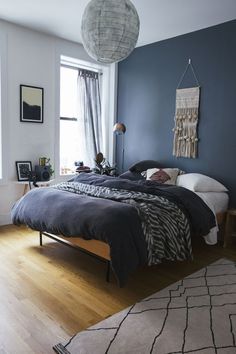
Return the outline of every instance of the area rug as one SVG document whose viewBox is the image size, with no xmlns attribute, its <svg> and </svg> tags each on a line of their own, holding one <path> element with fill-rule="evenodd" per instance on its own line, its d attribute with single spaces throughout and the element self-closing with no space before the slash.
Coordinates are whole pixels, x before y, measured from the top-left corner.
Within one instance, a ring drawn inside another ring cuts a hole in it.
<svg viewBox="0 0 236 354">
<path fill-rule="evenodd" d="M 226 259 L 221 259 L 206 267 L 124 310 L 93 326 L 77 334 L 66 343 L 60 343 L 53 348 L 59 354 L 143 354 L 149 353 L 162 354 L 179 354 L 183 353 L 208 354 L 229 354 L 236 353 L 236 268 L 235 263 Z"/>
</svg>

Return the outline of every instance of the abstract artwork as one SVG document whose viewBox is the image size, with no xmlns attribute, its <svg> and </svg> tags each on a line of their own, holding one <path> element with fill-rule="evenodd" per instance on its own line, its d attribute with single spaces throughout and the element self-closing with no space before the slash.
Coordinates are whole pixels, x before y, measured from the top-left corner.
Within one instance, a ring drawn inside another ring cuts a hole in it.
<svg viewBox="0 0 236 354">
<path fill-rule="evenodd" d="M 39 123 L 43 123 L 43 88 L 25 85 L 20 85 L 20 121 L 23 122 Z"/>
<path fill-rule="evenodd" d="M 18 181 L 27 181 L 29 180 L 29 176 L 32 171 L 32 166 L 31 161 L 16 161 L 16 169 L 17 173 Z"/>
</svg>

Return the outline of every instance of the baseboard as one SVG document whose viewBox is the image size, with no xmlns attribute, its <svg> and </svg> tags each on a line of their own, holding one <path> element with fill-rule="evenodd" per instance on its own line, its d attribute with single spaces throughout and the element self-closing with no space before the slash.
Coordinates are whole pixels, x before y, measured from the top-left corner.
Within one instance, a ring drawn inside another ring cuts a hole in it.
<svg viewBox="0 0 236 354">
<path fill-rule="evenodd" d="M 12 222 L 10 214 L 1 214 L 0 217 L 0 226 L 12 224 Z"/>
</svg>

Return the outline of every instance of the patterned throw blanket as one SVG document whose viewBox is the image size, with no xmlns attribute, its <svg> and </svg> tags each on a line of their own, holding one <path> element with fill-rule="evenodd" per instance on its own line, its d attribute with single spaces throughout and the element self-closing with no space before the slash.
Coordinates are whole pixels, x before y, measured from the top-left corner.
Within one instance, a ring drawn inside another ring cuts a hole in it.
<svg viewBox="0 0 236 354">
<path fill-rule="evenodd" d="M 143 231 L 147 245 L 148 255 L 148 264 L 152 265 L 160 263 L 163 259 L 170 260 L 184 260 L 192 258 L 192 252 L 189 223 L 187 218 L 177 205 L 163 197 L 158 196 L 141 192 L 104 187 L 75 182 L 64 182 L 52 187 L 56 189 L 82 195 L 83 195 L 111 200 L 132 205 L 138 212 L 141 222 Z"/>
</svg>

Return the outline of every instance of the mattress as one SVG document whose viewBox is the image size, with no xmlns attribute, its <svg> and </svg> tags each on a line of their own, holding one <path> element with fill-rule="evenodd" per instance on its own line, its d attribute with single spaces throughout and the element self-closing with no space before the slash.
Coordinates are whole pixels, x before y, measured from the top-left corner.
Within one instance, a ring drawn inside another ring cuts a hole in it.
<svg viewBox="0 0 236 354">
<path fill-rule="evenodd" d="M 195 192 L 208 206 L 213 212 L 216 216 L 217 213 L 221 213 L 226 211 L 228 207 L 229 199 L 228 194 L 224 192 Z M 215 245 L 217 242 L 217 234 L 219 230 L 217 225 L 210 231 L 210 233 L 206 236 L 204 236 L 205 242 L 210 245 Z M 217 219 L 216 222 L 217 223 Z"/>
<path fill-rule="evenodd" d="M 215 214 L 224 212 L 228 209 L 229 197 L 227 193 L 223 192 L 195 192 L 210 208 Z"/>
</svg>

